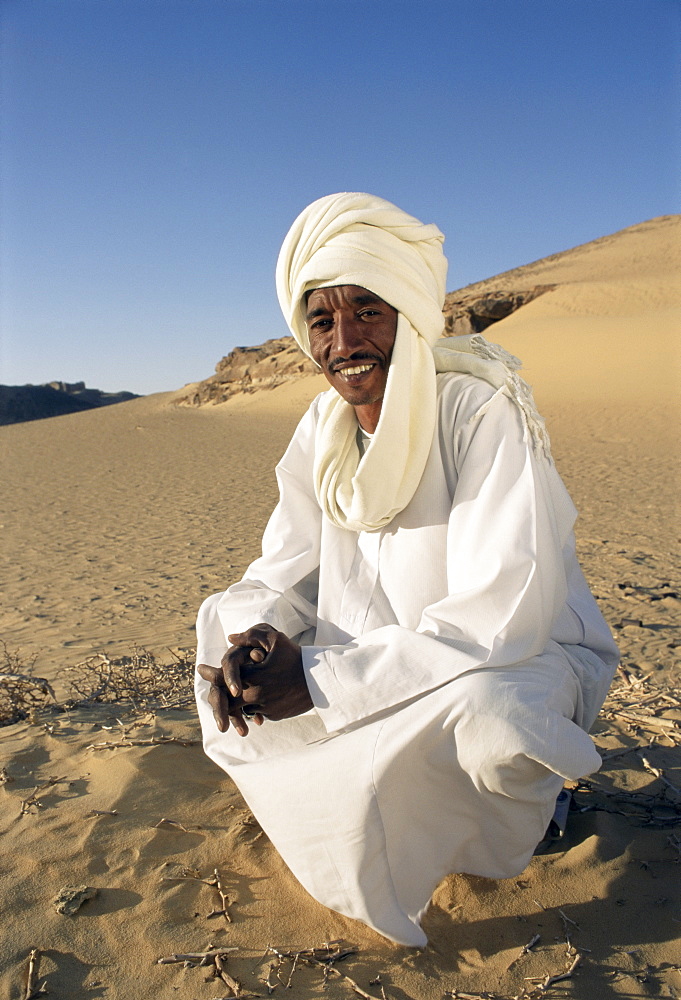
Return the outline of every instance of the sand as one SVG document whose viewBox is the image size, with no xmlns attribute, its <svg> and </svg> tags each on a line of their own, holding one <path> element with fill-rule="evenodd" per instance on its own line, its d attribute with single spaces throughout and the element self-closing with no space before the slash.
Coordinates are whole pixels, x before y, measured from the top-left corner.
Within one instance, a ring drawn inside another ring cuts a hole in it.
<svg viewBox="0 0 681 1000">
<path fill-rule="evenodd" d="M 155 964 L 160 956 L 233 946 L 226 968 L 243 983 L 244 994 L 268 995 L 266 947 L 298 951 L 340 938 L 358 950 L 334 966 L 375 998 L 434 1000 L 444 995 L 514 997 L 581 960 L 571 976 L 535 995 L 581 998 L 681 996 L 678 826 L 680 713 L 672 690 L 679 678 L 679 578 L 675 531 L 678 514 L 678 409 L 679 255 L 681 219 L 673 217 L 653 221 L 522 270 L 533 282 L 555 282 L 557 287 L 493 328 L 491 336 L 522 357 L 551 432 L 556 462 L 580 510 L 577 544 L 585 571 L 620 644 L 628 680 L 620 674 L 609 708 L 593 729 L 597 744 L 607 757 L 602 771 L 578 790 L 566 837 L 517 879 L 499 883 L 453 875 L 439 887 L 424 923 L 431 943 L 422 953 L 392 945 L 362 926 L 321 908 L 298 886 L 256 824 L 232 784 L 202 753 L 191 709 L 136 713 L 117 705 L 93 705 L 34 717 L 0 729 L 1 875 L 0 989 L 10 998 L 21 997 L 30 948 L 43 950 L 40 973 L 53 996 L 199 999 L 231 995 L 225 982 L 204 979 L 211 969 Z M 0 638 L 52 683 L 60 702 L 70 694 L 61 670 L 98 651 L 121 657 L 139 643 L 163 659 L 194 644 L 194 614 L 202 598 L 237 579 L 258 549 L 262 529 L 276 496 L 273 468 L 306 404 L 324 385 L 314 378 L 198 410 L 174 407 L 172 392 L 86 413 L 0 428 L 2 601 Z M 323 968 L 300 960 L 290 984 L 292 997 L 352 997 L 351 982 L 331 974 L 323 989 Z M 52 900 L 65 885 L 86 885 L 99 891 L 72 916 L 58 914 Z M 222 904 L 211 879 L 217 867 L 233 920 L 206 916 Z M 125 740 L 131 745 L 89 749 L 93 744 Z M 138 742 L 169 737 L 183 742 Z"/>
</svg>

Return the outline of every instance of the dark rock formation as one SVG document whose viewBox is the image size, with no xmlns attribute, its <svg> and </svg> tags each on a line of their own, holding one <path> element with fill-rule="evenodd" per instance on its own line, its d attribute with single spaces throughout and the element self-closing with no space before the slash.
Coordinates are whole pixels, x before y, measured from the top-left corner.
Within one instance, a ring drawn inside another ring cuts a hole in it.
<svg viewBox="0 0 681 1000">
<path fill-rule="evenodd" d="M 554 285 L 537 285 L 523 290 L 495 290 L 470 292 L 462 291 L 450 293 L 446 296 L 444 309 L 445 317 L 445 336 L 464 335 L 483 332 L 491 325 L 508 316 L 529 302 L 555 287 Z"/>
<path fill-rule="evenodd" d="M 70 383 L 54 381 L 46 384 L 50 387 L 95 407 L 117 404 L 136 398 L 140 398 L 138 394 L 126 391 L 112 393 L 93 388 L 87 388 L 84 382 Z"/>
<path fill-rule="evenodd" d="M 56 381 L 44 385 L 0 386 L 0 425 L 4 425 L 41 419 L 82 411 L 126 401 L 138 397 L 132 392 L 107 393 L 97 389 L 87 389 L 84 382 L 68 383 Z"/>
</svg>

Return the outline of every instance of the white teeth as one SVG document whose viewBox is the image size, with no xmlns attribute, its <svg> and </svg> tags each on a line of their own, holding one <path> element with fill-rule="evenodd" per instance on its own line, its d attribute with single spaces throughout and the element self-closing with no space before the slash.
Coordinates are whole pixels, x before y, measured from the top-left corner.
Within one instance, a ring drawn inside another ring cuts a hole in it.
<svg viewBox="0 0 681 1000">
<path fill-rule="evenodd" d="M 360 374 L 371 369 L 374 365 L 363 365 L 344 369 L 341 370 L 341 372 L 344 376 Z"/>
</svg>

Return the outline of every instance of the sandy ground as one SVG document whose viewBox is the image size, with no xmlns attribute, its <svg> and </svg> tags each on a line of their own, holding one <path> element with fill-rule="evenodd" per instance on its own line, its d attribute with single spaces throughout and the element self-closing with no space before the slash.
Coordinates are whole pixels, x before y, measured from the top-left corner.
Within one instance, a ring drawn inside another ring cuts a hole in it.
<svg viewBox="0 0 681 1000">
<path fill-rule="evenodd" d="M 558 287 L 494 327 L 490 335 L 521 356 L 551 430 L 555 459 L 580 510 L 577 542 L 585 571 L 620 644 L 630 683 L 619 677 L 614 699 L 593 733 L 606 758 L 602 772 L 580 788 L 566 837 L 554 852 L 535 859 L 520 879 L 500 883 L 454 875 L 439 887 L 424 925 L 432 943 L 422 954 L 391 945 L 369 930 L 324 909 L 309 898 L 282 864 L 230 783 L 202 754 L 194 714 L 180 710 L 135 717 L 107 704 L 39 717 L 0 729 L 1 894 L 0 989 L 10 998 L 24 997 L 22 980 L 30 948 L 43 950 L 41 970 L 52 996 L 200 1000 L 231 994 L 224 982 L 206 979 L 206 968 L 155 964 L 157 957 L 236 946 L 226 966 L 250 994 L 268 995 L 266 946 L 300 951 L 340 938 L 359 950 L 335 967 L 375 998 L 436 1000 L 444 995 L 515 997 L 582 958 L 571 978 L 553 983 L 541 995 L 597 1000 L 612 997 L 681 997 L 678 827 L 680 714 L 673 688 L 679 677 L 678 469 L 679 307 L 679 217 L 653 221 L 523 270 L 529 282 L 555 282 Z M 262 528 L 276 498 L 273 468 L 308 400 L 324 386 L 314 379 L 199 410 L 176 408 L 170 392 L 83 414 L 0 428 L 2 639 L 54 685 L 60 701 L 69 693 L 58 671 L 97 651 L 125 655 L 136 642 L 157 652 L 193 646 L 195 612 L 202 598 L 236 580 L 257 551 Z M 292 997 L 352 996 L 351 982 L 331 974 L 323 990 L 323 969 L 300 960 L 291 981 Z M 58 914 L 51 900 L 68 884 L 85 884 L 99 890 L 73 917 Z M 231 921 L 206 915 L 222 905 L 211 879 L 216 868 L 230 900 Z M 92 744 L 122 740 L 125 726 L 128 742 L 171 736 L 181 742 L 88 749 Z M 291 972 L 279 969 L 281 993 Z M 530 952 L 519 953 L 538 934 Z"/>
</svg>

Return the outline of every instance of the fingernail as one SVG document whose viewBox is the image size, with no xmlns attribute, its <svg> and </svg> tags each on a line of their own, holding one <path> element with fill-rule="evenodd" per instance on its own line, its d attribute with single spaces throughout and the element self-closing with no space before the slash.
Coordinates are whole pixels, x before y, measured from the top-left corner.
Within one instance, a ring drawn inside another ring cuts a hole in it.
<svg viewBox="0 0 681 1000">
<path fill-rule="evenodd" d="M 229 685 L 230 694 L 231 693 L 233 697 L 238 697 L 239 693 L 240 693 L 239 690 L 238 686 L 234 683 L 233 683 Z"/>
</svg>

